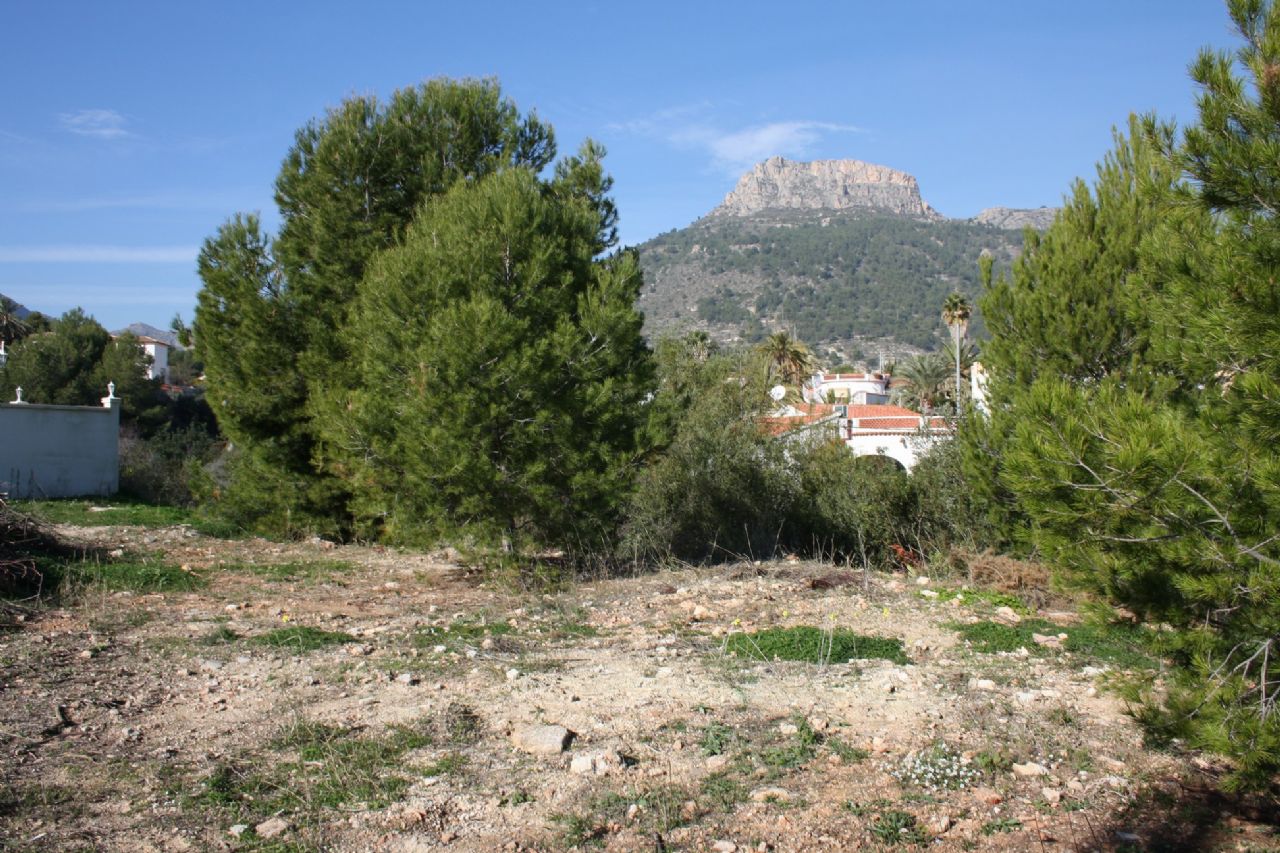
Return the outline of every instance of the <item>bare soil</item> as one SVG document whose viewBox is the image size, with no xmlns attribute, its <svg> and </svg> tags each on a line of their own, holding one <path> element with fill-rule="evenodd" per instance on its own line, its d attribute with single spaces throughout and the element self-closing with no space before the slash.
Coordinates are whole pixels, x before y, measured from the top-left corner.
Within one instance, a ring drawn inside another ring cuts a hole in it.
<svg viewBox="0 0 1280 853">
<path fill-rule="evenodd" d="M 584 582 L 554 594 L 512 592 L 441 556 L 358 546 L 208 539 L 187 528 L 63 528 L 58 533 L 106 551 L 121 550 L 181 565 L 209 582 L 198 591 L 143 594 L 84 587 L 57 605 L 35 608 L 0 642 L 0 845 L 15 850 L 562 850 L 841 850 L 928 847 L 941 850 L 1133 850 L 1280 849 L 1271 799 L 1227 799 L 1213 787 L 1220 768 L 1201 755 L 1149 749 L 1109 686 L 1116 673 L 1105 665 L 1053 647 L 984 655 L 959 639 L 954 624 L 1016 618 L 973 596 L 957 603 L 929 595 L 956 582 L 842 571 L 816 562 L 745 563 Z M 808 663 L 753 660 L 724 653 L 728 634 L 801 624 L 901 639 L 910 663 L 867 660 Z M 575 735 L 562 753 L 535 755 L 514 742 L 535 725 L 562 725 Z M 937 788 L 902 777 L 913 756 L 959 788 Z M 344 634 L 299 633 L 296 647 L 261 642 L 296 627 Z M 1040 614 L 1069 625 L 1074 613 Z"/>
</svg>

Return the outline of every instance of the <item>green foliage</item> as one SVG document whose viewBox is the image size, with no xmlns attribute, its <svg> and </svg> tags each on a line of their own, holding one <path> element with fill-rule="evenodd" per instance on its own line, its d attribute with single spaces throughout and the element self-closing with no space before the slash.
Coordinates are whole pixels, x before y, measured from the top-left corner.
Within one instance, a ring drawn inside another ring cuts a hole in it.
<svg viewBox="0 0 1280 853">
<path fill-rule="evenodd" d="M 764 661 L 782 660 L 797 661 L 815 664 L 841 663 L 856 659 L 882 659 L 901 664 L 909 663 L 900 639 L 861 635 L 842 629 L 825 630 L 809 626 L 798 626 L 789 628 L 772 628 L 750 633 L 732 633 L 725 640 L 726 653 Z"/>
<path fill-rule="evenodd" d="M 866 566 L 890 563 L 894 544 L 925 551 L 973 539 L 980 515 L 960 470 L 958 453 L 942 444 L 924 455 L 916 474 L 909 477 L 894 465 L 878 465 L 876 460 L 858 458 L 821 429 L 775 437 L 761 424 L 773 402 L 767 397 L 768 365 L 759 352 L 717 354 L 695 346 L 696 341 L 665 339 L 657 345 L 658 392 L 649 406 L 648 443 L 661 451 L 641 475 L 627 512 L 623 550 L 628 556 L 693 560 L 769 556 L 780 548 L 828 559 L 845 559 Z"/>
<path fill-rule="evenodd" d="M 506 168 L 542 169 L 555 157 L 552 131 L 533 117 L 522 118 L 494 81 L 434 81 L 396 92 L 386 104 L 371 96 L 352 98 L 298 132 L 275 184 L 282 225 L 275 240 L 263 233 L 257 217 L 236 215 L 205 243 L 198 263 L 203 281 L 194 329 L 205 361 L 210 400 L 224 430 L 240 450 L 220 482 L 206 495 L 226 514 L 244 525 L 291 535 L 305 530 L 335 532 L 347 529 L 348 484 L 321 453 L 315 415 L 344 389 L 358 386 L 345 334 L 361 279 L 374 255 L 397 244 L 425 201 L 464 181 L 475 181 Z"/>
<path fill-rule="evenodd" d="M 465 531 L 481 542 L 517 541 L 592 547 L 607 541 L 632 475 L 650 369 L 634 303 L 641 282 L 634 256 L 622 252 L 598 262 L 600 211 L 580 199 L 551 192 L 528 170 L 515 169 L 459 186 L 424 207 L 400 246 L 379 256 L 362 285 L 345 339 L 360 386 L 333 399 L 320 421 L 332 467 L 353 487 L 357 520 L 396 541 L 428 542 L 449 531 Z"/>
<path fill-rule="evenodd" d="M 125 557 L 119 559 L 102 561 L 89 559 L 71 561 L 58 566 L 50 565 L 51 573 L 61 576 L 63 582 L 72 581 L 79 584 L 100 586 L 106 590 L 142 592 L 184 592 L 198 589 L 207 585 L 207 578 L 200 574 L 175 565 L 142 558 Z"/>
<path fill-rule="evenodd" d="M 121 398 L 122 422 L 136 425 L 145 433 L 153 432 L 164 420 L 168 400 L 160 390 L 160 381 L 146 378 L 150 360 L 132 335 L 126 334 L 113 341 L 107 330 L 80 309 L 73 309 L 51 324 L 47 331 L 28 334 L 10 348 L 6 364 L 0 368 L 0 399 L 13 400 L 17 386 L 23 388 L 23 398 L 26 402 L 59 405 L 96 406 L 107 393 L 108 383 L 114 383 L 116 396 Z"/>
<path fill-rule="evenodd" d="M 1023 648 L 1034 654 L 1048 654 L 1049 648 L 1036 643 L 1033 634 L 1056 636 L 1061 633 L 1068 635 L 1061 648 L 1078 656 L 1080 663 L 1110 664 L 1127 670 L 1153 670 L 1159 665 L 1155 652 L 1155 636 L 1148 630 L 1125 624 L 1086 624 L 1063 627 L 1041 619 L 1024 619 L 1013 625 L 987 620 L 953 626 L 975 651 L 983 653 L 1015 652 Z"/>
</svg>

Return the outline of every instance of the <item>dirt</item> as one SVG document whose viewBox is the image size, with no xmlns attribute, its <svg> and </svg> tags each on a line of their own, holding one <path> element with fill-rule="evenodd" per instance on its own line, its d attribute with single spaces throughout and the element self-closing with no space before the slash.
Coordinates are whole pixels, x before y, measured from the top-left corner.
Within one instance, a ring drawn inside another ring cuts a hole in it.
<svg viewBox="0 0 1280 853">
<path fill-rule="evenodd" d="M 958 638 L 957 623 L 1020 618 L 974 596 L 955 602 L 932 596 L 957 582 L 861 572 L 796 561 L 735 564 L 582 582 L 558 593 L 515 593 L 440 555 L 357 546 L 209 539 L 186 528 L 59 528 L 59 534 L 107 552 L 125 551 L 183 567 L 208 583 L 196 591 L 145 594 L 86 586 L 56 606 L 34 607 L 0 642 L 0 839 L 12 850 L 558 850 L 579 846 L 618 850 L 829 850 L 926 846 L 941 850 L 1280 849 L 1266 800 L 1224 798 L 1212 785 L 1221 768 L 1200 755 L 1143 748 L 1141 733 L 1109 686 L 1116 673 L 1106 665 L 1053 647 L 980 654 Z M 864 660 L 811 663 L 752 660 L 724 652 L 729 634 L 801 625 L 900 639 L 910 663 Z M 515 746 L 515 736 L 536 725 L 562 726 L 574 734 L 564 752 L 538 755 Z M 296 627 L 348 635 L 319 648 L 263 645 L 263 636 Z M 903 777 L 912 758 L 958 775 L 960 787 L 935 789 Z M 352 744 L 400 744 L 358 753 Z M 1066 612 L 1049 615 L 1066 627 L 1077 619 Z"/>
</svg>

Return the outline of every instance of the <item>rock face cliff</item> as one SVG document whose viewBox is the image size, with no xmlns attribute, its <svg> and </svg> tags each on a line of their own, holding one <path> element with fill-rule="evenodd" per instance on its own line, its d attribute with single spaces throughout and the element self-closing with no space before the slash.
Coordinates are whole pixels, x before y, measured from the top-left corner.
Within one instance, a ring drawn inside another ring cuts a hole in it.
<svg viewBox="0 0 1280 853">
<path fill-rule="evenodd" d="M 1019 230 L 1028 226 L 1041 231 L 1047 229 L 1052 223 L 1059 209 L 1055 207 L 1044 207 L 1033 209 L 1019 209 L 998 206 L 985 209 L 972 218 L 974 222 L 1001 228 Z"/>
<path fill-rule="evenodd" d="M 769 210 L 825 210 L 848 211 L 859 209 L 929 220 L 942 220 L 941 216 L 922 200 L 916 177 L 888 167 L 855 160 L 836 160 L 799 162 L 773 157 L 758 164 L 740 179 L 735 189 L 728 194 L 723 203 L 712 211 L 712 216 L 749 216 Z"/>
</svg>

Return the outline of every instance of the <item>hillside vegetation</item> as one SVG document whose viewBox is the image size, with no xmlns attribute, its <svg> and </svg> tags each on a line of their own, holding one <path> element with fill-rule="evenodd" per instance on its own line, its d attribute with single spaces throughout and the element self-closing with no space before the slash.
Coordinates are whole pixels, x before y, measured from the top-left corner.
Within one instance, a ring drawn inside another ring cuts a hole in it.
<svg viewBox="0 0 1280 853">
<path fill-rule="evenodd" d="M 803 340 L 833 348 L 852 361 L 871 346 L 891 353 L 919 349 L 936 349 L 946 336 L 936 307 L 954 290 L 974 299 L 979 293 L 978 257 L 987 250 L 1000 266 L 1011 261 L 1022 245 L 1022 233 L 963 220 L 937 222 L 870 212 L 821 212 L 781 211 L 748 217 L 708 217 L 650 240 L 639 247 L 647 284 L 640 301 L 650 339 L 688 327 L 704 328 L 721 340 L 759 340 L 773 328 L 786 327 Z M 982 333 L 981 320 L 975 317 L 973 332 Z"/>
</svg>

